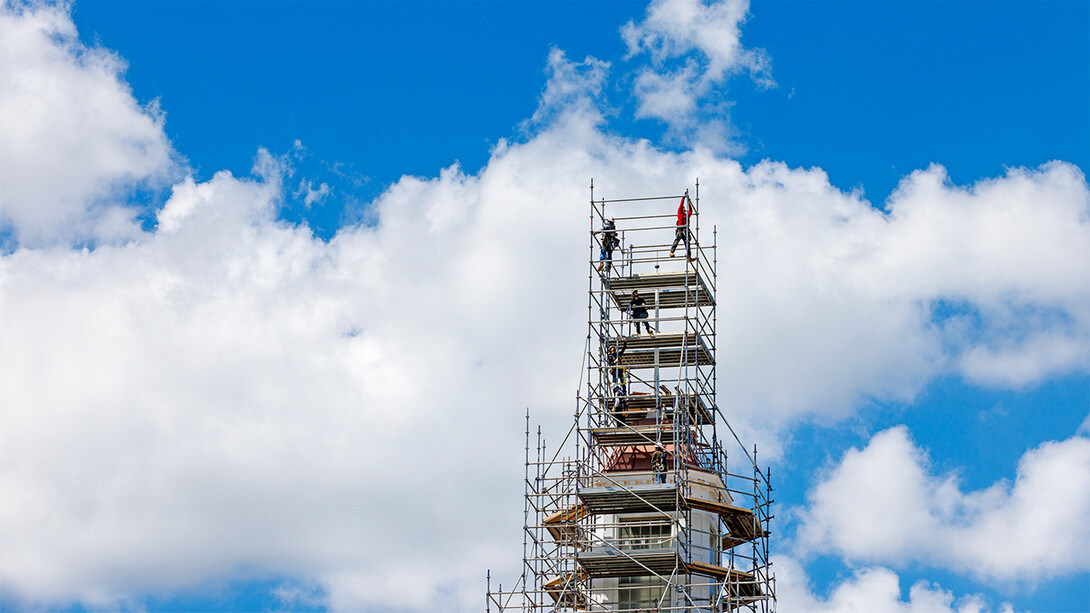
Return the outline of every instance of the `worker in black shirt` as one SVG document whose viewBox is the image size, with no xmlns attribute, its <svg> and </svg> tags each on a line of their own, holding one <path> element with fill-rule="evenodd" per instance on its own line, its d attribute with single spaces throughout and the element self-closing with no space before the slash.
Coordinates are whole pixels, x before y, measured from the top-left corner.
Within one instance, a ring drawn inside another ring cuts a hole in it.
<svg viewBox="0 0 1090 613">
<path fill-rule="evenodd" d="M 602 231 L 600 257 L 600 262 L 597 269 L 600 273 L 605 266 L 611 265 L 612 255 L 614 250 L 619 244 L 614 218 L 612 217 L 604 221 Z"/>
<path fill-rule="evenodd" d="M 665 483 L 666 479 L 666 454 L 661 443 L 656 443 L 655 450 L 652 455 L 651 460 L 655 483 Z"/>
<path fill-rule="evenodd" d="M 648 312 L 645 301 L 642 297 L 639 296 L 638 290 L 633 290 L 629 307 L 630 316 L 635 325 L 635 333 L 640 335 L 640 329 L 641 319 L 649 334 L 654 334 L 654 333 L 648 321 Z"/>
</svg>

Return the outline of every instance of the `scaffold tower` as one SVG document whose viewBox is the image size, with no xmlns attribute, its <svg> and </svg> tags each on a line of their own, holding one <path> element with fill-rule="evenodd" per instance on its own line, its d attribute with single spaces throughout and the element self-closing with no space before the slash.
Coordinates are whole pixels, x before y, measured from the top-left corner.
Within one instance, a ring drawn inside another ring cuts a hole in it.
<svg viewBox="0 0 1090 613">
<path fill-rule="evenodd" d="M 555 450 L 547 450 L 538 427 L 535 442 L 527 413 L 522 575 L 506 590 L 487 576 L 486 611 L 642 611 L 687 612 L 776 611 L 775 580 L 769 557 L 771 503 L 770 471 L 758 468 L 755 449 L 742 444 L 719 407 L 716 392 L 716 233 L 713 227 L 710 245 L 700 243 L 699 180 L 692 193 L 648 198 L 595 199 L 593 180 L 590 189 L 587 351 L 571 429 Z M 735 441 L 741 460 L 729 459 L 723 440 Z"/>
</svg>

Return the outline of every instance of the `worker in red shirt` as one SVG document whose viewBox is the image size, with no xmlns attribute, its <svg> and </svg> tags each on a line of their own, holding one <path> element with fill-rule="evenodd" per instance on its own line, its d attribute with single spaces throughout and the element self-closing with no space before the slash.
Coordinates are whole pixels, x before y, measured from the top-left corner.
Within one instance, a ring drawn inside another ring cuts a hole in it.
<svg viewBox="0 0 1090 613">
<path fill-rule="evenodd" d="M 682 198 L 677 213 L 677 224 L 675 238 L 671 247 L 670 257 L 674 257 L 679 241 L 684 241 L 686 252 L 686 257 L 692 262 L 690 240 L 691 242 L 691 233 L 689 229 L 689 225 L 690 217 L 696 214 L 689 200 L 687 189 L 685 194 Z"/>
</svg>

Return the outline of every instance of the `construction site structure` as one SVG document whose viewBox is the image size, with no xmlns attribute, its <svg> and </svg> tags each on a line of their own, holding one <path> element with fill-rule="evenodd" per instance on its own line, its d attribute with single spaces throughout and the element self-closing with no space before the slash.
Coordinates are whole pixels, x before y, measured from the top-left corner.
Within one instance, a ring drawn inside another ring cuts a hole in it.
<svg viewBox="0 0 1090 613">
<path fill-rule="evenodd" d="M 487 578 L 486 611 L 642 611 L 685 612 L 776 611 L 775 580 L 769 557 L 771 503 L 770 473 L 757 467 L 755 450 L 743 445 L 718 406 L 716 391 L 716 231 L 708 247 L 700 242 L 699 180 L 692 193 L 648 198 L 596 199 L 591 181 L 587 349 L 572 427 L 556 450 L 546 450 L 539 428 L 534 442 L 527 412 L 522 575 L 506 589 Z M 741 459 L 729 464 L 723 436 L 736 443 Z"/>
</svg>

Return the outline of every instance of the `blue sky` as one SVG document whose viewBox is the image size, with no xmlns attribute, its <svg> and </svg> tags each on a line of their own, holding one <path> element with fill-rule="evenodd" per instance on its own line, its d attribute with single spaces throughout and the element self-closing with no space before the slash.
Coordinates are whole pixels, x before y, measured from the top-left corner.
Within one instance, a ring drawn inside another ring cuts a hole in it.
<svg viewBox="0 0 1090 613">
<path fill-rule="evenodd" d="M 644 2 L 526 2 L 152 2 L 88 2 L 75 4 L 73 15 L 83 38 L 120 51 L 129 64 L 126 76 L 138 100 L 160 99 L 169 117 L 165 131 L 201 177 L 226 168 L 238 174 L 248 172 L 257 144 L 282 153 L 298 138 L 310 151 L 309 163 L 343 164 L 367 183 L 351 194 L 367 201 L 404 174 L 428 176 L 457 160 L 468 173 L 481 169 L 498 138 L 520 138 L 519 123 L 532 114 L 545 81 L 544 62 L 550 47 L 562 48 L 572 59 L 591 55 L 624 65 L 624 45 L 615 29 L 643 12 Z M 1090 160 L 1085 136 L 1090 130 L 1085 101 L 1090 97 L 1084 7 L 1079 2 L 1001 2 L 984 8 L 975 2 L 761 2 L 754 7 L 743 31 L 746 43 L 770 51 L 778 87 L 764 91 L 740 79 L 724 89 L 748 152 L 739 159 L 750 164 L 766 158 L 825 170 L 838 188 L 862 187 L 873 202 L 881 203 L 905 174 L 939 161 L 961 185 L 1000 174 L 1006 166 L 1034 166 L 1058 158 L 1086 167 Z M 630 95 L 619 82 L 607 94 L 620 111 L 609 124 L 616 133 L 659 140 L 663 125 L 653 121 L 632 121 Z M 336 230 L 336 219 L 319 224 L 327 234 Z"/>
<path fill-rule="evenodd" d="M 1090 611 L 1090 190 L 1090 4 L 1083 2 L 667 2 L 76 2 L 70 5 L 4 5 L 0 90 L 0 247 L 0 380 L 2 488 L 0 591 L 4 609 L 81 611 L 478 610 L 486 567 L 507 584 L 519 571 L 522 406 L 557 440 L 565 430 L 582 351 L 586 187 L 591 176 L 609 197 L 680 191 L 700 177 L 705 215 L 720 231 L 720 405 L 771 464 L 779 504 L 773 542 L 781 586 L 780 610 L 849 611 L 856 601 L 875 611 Z"/>
</svg>

